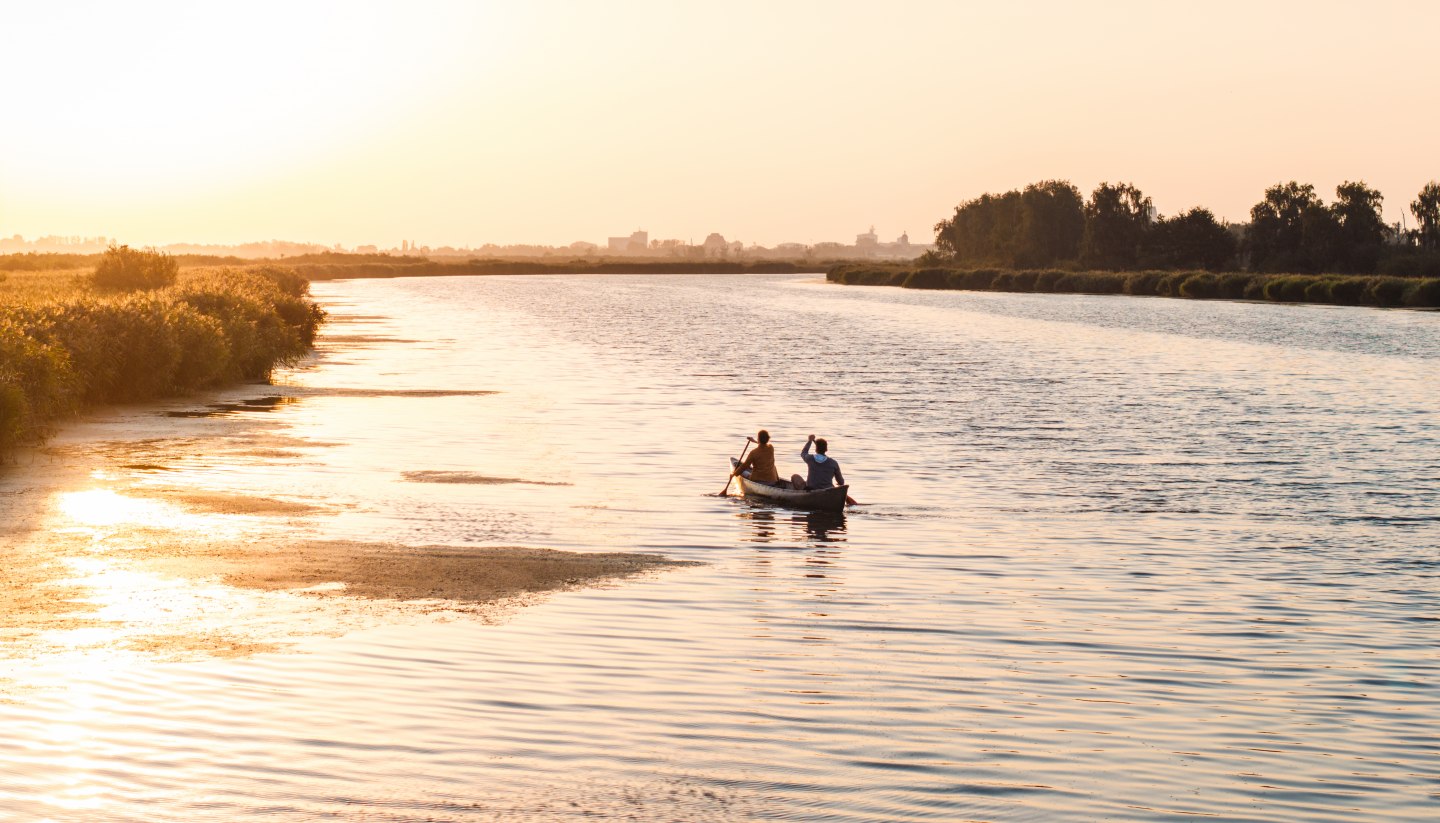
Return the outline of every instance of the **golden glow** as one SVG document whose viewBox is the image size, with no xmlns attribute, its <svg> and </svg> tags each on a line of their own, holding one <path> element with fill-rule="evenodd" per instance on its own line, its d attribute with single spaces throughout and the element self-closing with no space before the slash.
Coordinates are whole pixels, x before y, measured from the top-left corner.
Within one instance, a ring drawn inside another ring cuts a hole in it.
<svg viewBox="0 0 1440 823">
<path fill-rule="evenodd" d="M 114 526 L 124 524 L 139 524 L 156 521 L 163 513 L 163 506 L 153 501 L 126 497 L 106 489 L 95 489 L 84 491 L 63 493 L 59 496 L 58 505 L 61 512 L 74 523 L 82 526 L 97 527 Z"/>
<path fill-rule="evenodd" d="M 919 239 L 962 198 L 1061 176 L 1086 189 L 1103 180 L 1133 180 L 1167 213 L 1205 204 L 1227 219 L 1242 219 L 1269 183 L 1297 177 L 1327 191 L 1343 179 L 1364 179 L 1384 192 L 1392 221 L 1435 171 L 1427 138 L 1440 128 L 1440 110 L 1415 97 L 1415 82 L 1432 74 L 1430 35 L 1440 27 L 1440 5 L 1413 1 L 1207 4 L 914 2 L 887 8 L 870 3 L 434 2 L 195 4 L 182 2 L 19 4 L 5 10 L 5 125 L 0 134 L 0 234 L 110 235 L 133 243 L 238 242 L 276 237 L 352 245 L 416 238 L 429 245 L 596 240 L 643 225 L 653 236 L 700 240 L 711 230 L 748 242 L 843 240 L 871 224 Z"/>
</svg>

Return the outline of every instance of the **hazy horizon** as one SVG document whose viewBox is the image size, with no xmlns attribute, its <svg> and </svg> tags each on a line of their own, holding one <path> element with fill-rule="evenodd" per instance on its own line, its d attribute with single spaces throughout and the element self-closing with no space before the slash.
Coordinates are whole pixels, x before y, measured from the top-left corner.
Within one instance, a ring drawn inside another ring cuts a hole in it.
<svg viewBox="0 0 1440 823">
<path fill-rule="evenodd" d="M 7 7 L 9 39 L 0 67 L 22 81 L 10 89 L 0 139 L 0 236 L 103 235 L 137 245 L 245 243 L 271 237 L 345 246 L 529 244 L 559 246 L 647 229 L 651 237 L 701 241 L 710 231 L 748 243 L 848 241 L 874 224 L 886 241 L 905 231 L 921 244 L 961 200 L 1050 178 L 1068 179 L 1086 193 L 1101 181 L 1134 182 L 1168 215 L 1198 205 L 1240 223 L 1268 185 L 1291 179 L 1312 183 L 1327 202 L 1343 180 L 1363 180 L 1386 195 L 1385 220 L 1399 221 L 1422 184 L 1440 175 L 1428 142 L 1440 119 L 1423 94 L 1440 7 L 1409 1 L 1361 8 L 1339 3 L 1210 4 L 1201 12 L 1124 1 L 1096 10 L 1049 2 L 1002 8 L 970 3 L 904 3 L 888 15 L 872 4 L 587 5 L 433 2 L 416 4 L 251 4 L 244 11 L 170 3 Z"/>
</svg>

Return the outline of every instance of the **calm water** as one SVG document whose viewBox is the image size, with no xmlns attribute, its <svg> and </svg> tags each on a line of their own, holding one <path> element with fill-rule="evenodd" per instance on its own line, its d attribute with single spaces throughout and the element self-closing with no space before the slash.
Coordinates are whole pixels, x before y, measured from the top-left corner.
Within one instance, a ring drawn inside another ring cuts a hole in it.
<svg viewBox="0 0 1440 823">
<path fill-rule="evenodd" d="M 1223 820 L 1421 820 L 1440 813 L 1440 314 L 1099 297 L 914 292 L 825 285 L 809 277 L 649 277 L 423 278 L 317 284 L 335 320 L 315 362 L 229 399 L 288 398 L 215 417 L 164 417 L 204 403 L 113 412 L 65 437 L 114 444 L 184 438 L 165 481 L 332 506 L 290 519 L 215 515 L 197 528 L 284 539 L 351 538 L 425 544 L 651 551 L 706 564 L 543 598 L 492 623 L 453 615 L 338 616 L 339 601 L 257 599 L 196 585 L 163 598 L 263 632 L 290 632 L 292 649 L 223 659 L 119 654 L 103 636 L 0 660 L 8 687 L 0 708 L 0 808 L 18 819 L 504 819 L 1150 821 L 1197 815 Z M 786 472 L 808 433 L 826 436 L 865 508 L 842 517 L 799 514 L 716 497 L 747 432 L 771 430 Z M 467 472 L 569 485 L 422 483 L 405 472 Z M 217 447 L 239 427 L 284 438 L 287 448 L 245 455 Z M 34 500 L 50 529 L 88 527 L 63 501 Z M 117 459 L 73 488 L 94 494 L 129 477 Z M 374 390 L 497 391 L 469 396 L 376 396 Z M 24 468 L 0 478 L 0 490 L 25 494 Z"/>
</svg>

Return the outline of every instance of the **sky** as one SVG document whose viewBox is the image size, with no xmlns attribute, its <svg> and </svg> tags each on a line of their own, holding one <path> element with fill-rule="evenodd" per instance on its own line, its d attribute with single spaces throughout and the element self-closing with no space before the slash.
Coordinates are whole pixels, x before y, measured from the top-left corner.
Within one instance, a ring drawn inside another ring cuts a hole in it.
<svg viewBox="0 0 1440 823">
<path fill-rule="evenodd" d="M 1165 215 L 1200 205 L 1240 222 L 1268 185 L 1293 179 L 1314 184 L 1327 202 L 1340 182 L 1362 179 L 1385 194 L 1386 220 L 1398 221 L 1423 184 L 1440 176 L 1434 53 L 1440 2 L 969 2 L 647 2 L 574 0 L 194 3 L 0 0 L 0 235 L 105 235 L 133 244 L 228 243 L 273 239 L 358 245 L 598 242 L 642 228 L 652 237 L 700 241 L 711 231 L 748 243 L 846 241 L 874 225 L 884 241 L 908 231 L 913 242 L 933 240 L 933 226 L 966 199 L 1044 179 L 1068 179 L 1085 192 L 1105 181 L 1137 184 Z"/>
</svg>

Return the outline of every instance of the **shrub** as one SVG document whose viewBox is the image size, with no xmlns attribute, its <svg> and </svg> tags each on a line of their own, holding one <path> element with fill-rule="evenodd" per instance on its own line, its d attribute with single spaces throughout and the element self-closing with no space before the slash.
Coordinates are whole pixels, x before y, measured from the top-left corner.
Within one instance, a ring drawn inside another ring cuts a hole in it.
<svg viewBox="0 0 1440 823">
<path fill-rule="evenodd" d="M 1118 294 L 1122 292 L 1127 276 L 1120 272 L 1088 271 L 1068 273 L 1055 283 L 1054 291 L 1059 292 L 1099 294 Z"/>
<path fill-rule="evenodd" d="M 190 391 L 227 380 L 266 378 L 277 364 L 293 361 L 310 348 L 325 313 L 304 297 L 309 285 L 284 270 L 265 272 L 223 269 L 185 273 L 174 287 L 136 294 L 81 295 L 0 306 L 0 449 L 42 439 L 51 423 L 87 404 L 148 399 Z"/>
<path fill-rule="evenodd" d="M 1240 273 L 1229 273 L 1218 276 L 1216 289 L 1218 297 L 1229 299 L 1244 299 L 1248 289 L 1255 278 L 1251 275 Z"/>
<path fill-rule="evenodd" d="M 1013 292 L 1030 292 L 1035 290 L 1034 287 L 1039 272 L 1032 270 L 1012 270 L 1000 272 L 992 282 L 991 290 Z"/>
<path fill-rule="evenodd" d="M 9 378 L 0 374 L 0 445 L 25 440 L 28 412 L 24 391 Z"/>
<path fill-rule="evenodd" d="M 1035 273 L 1035 277 L 1033 290 L 1039 292 L 1052 292 L 1056 291 L 1056 284 L 1069 273 L 1053 269 L 1040 271 Z"/>
<path fill-rule="evenodd" d="M 1385 307 L 1401 306 L 1403 303 L 1408 283 L 1405 279 L 1390 277 L 1375 277 L 1370 279 L 1365 294 L 1365 302 L 1373 305 Z"/>
<path fill-rule="evenodd" d="M 1265 299 L 1282 302 L 1305 302 L 1307 298 L 1307 290 L 1313 281 L 1313 277 L 1301 275 L 1286 275 L 1273 278 L 1267 282 L 1264 288 Z"/>
<path fill-rule="evenodd" d="M 1304 290 L 1304 301 L 1315 303 L 1333 303 L 1332 288 L 1334 280 L 1327 278 L 1317 278 L 1308 283 Z"/>
<path fill-rule="evenodd" d="M 248 273 L 261 276 L 271 281 L 285 294 L 292 297 L 302 297 L 308 294 L 309 282 L 292 268 L 272 265 L 265 265 L 245 269 Z"/>
<path fill-rule="evenodd" d="M 153 250 L 138 250 L 123 245 L 110 247 L 101 257 L 92 277 L 94 285 L 99 289 L 121 291 L 148 290 L 166 287 L 174 284 L 178 274 L 178 263 L 172 256 Z"/>
<path fill-rule="evenodd" d="M 1414 283 L 1407 289 L 1404 298 L 1404 305 L 1414 307 L 1440 307 L 1440 278 L 1427 278 Z"/>
<path fill-rule="evenodd" d="M 1180 288 L 1184 281 L 1198 273 L 1196 272 L 1164 272 L 1155 282 L 1155 292 L 1156 296 L 1177 297 L 1181 296 Z"/>
<path fill-rule="evenodd" d="M 1151 296 L 1157 294 L 1156 288 L 1163 273 L 1156 271 L 1143 271 L 1127 275 L 1122 286 L 1123 293 L 1128 295 Z"/>
<path fill-rule="evenodd" d="M 1330 283 L 1330 302 L 1346 305 L 1363 305 L 1365 293 L 1371 278 L 1363 277 L 1348 277 L 1335 280 Z"/>
<path fill-rule="evenodd" d="M 1179 284 L 1179 295 L 1183 297 L 1201 299 L 1218 297 L 1220 293 L 1220 282 L 1218 276 L 1208 273 L 1191 274 Z"/>
<path fill-rule="evenodd" d="M 943 269 L 935 268 L 928 268 L 914 271 L 905 276 L 902 284 L 905 288 L 920 289 L 945 289 L 949 287 L 948 278 L 949 272 Z"/>
<path fill-rule="evenodd" d="M 1145 271 L 1129 273 L 1102 271 L 1020 270 L 923 268 L 918 270 L 841 264 L 826 273 L 830 281 L 866 285 L 902 285 L 908 288 L 1137 295 L 1211 299 L 1215 298 L 1385 306 L 1440 307 L 1440 278 L 1410 278 L 1324 275 L 1218 274 L 1206 271 Z M 309 317 L 306 313 L 320 310 L 303 299 L 293 303 L 287 295 L 274 304 L 275 310 L 294 328 L 310 334 L 302 340 L 308 347 L 323 316 Z"/>
</svg>

